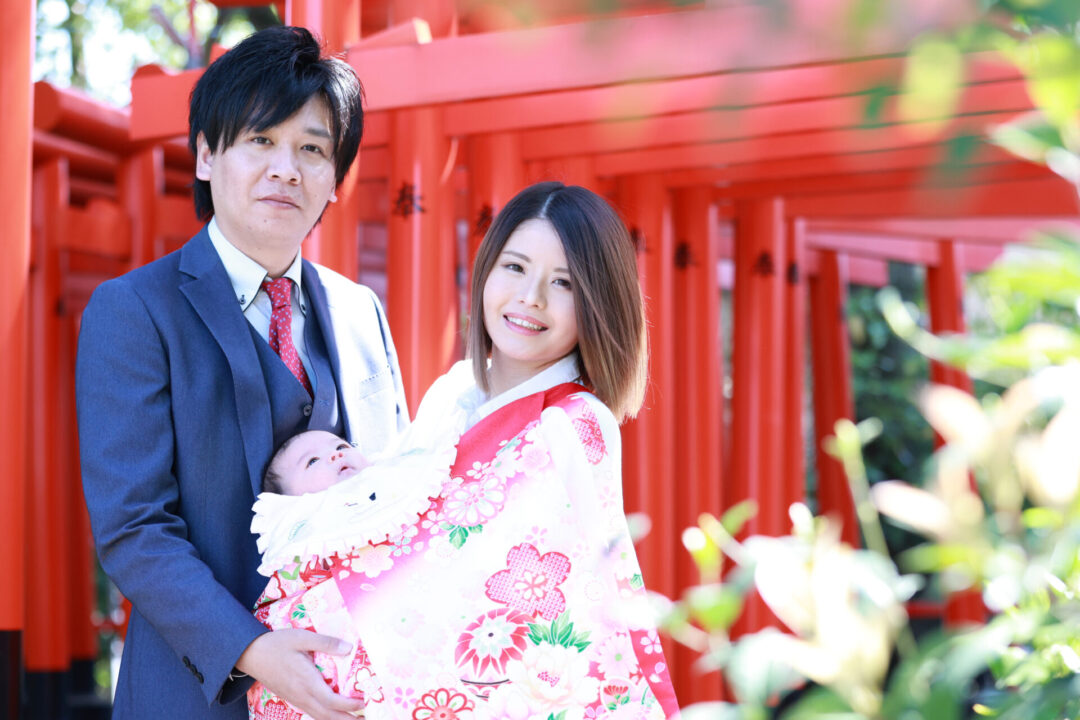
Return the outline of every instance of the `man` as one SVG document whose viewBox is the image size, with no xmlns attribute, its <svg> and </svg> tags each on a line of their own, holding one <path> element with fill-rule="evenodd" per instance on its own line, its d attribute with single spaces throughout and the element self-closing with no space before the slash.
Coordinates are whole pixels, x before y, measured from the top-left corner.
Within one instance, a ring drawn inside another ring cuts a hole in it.
<svg viewBox="0 0 1080 720">
<path fill-rule="evenodd" d="M 84 487 L 101 564 L 133 606 L 116 693 L 113 718 L 245 718 L 247 708 L 240 699 L 254 678 L 315 718 L 344 720 L 361 707 L 357 700 L 332 694 L 312 664 L 311 651 L 345 653 L 339 640 L 302 631 L 267 631 L 250 612 L 266 581 L 256 573 L 259 557 L 250 526 L 252 504 L 273 449 L 301 429 L 320 429 L 345 435 L 367 454 L 377 452 L 408 421 L 400 372 L 381 306 L 370 290 L 300 259 L 300 245 L 322 214 L 355 157 L 362 132 L 361 89 L 351 69 L 338 59 L 322 57 L 317 42 L 302 28 L 272 28 L 249 37 L 208 68 L 191 94 L 190 144 L 196 158 L 195 209 L 208 224 L 180 250 L 98 287 L 83 314 L 77 362 L 77 402 Z"/>
</svg>

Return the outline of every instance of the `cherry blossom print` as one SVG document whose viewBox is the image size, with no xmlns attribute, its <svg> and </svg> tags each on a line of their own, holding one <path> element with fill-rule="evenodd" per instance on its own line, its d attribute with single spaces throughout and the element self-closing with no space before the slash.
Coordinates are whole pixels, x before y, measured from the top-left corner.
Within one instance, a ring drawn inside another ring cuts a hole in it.
<svg viewBox="0 0 1080 720">
<path fill-rule="evenodd" d="M 384 699 L 384 694 L 381 685 L 371 669 L 369 657 L 363 645 L 358 643 L 351 662 L 346 681 L 346 690 L 348 696 L 360 698 L 368 703 L 381 703 Z"/>
<path fill-rule="evenodd" d="M 393 548 L 387 544 L 373 546 L 368 545 L 357 548 L 341 563 L 356 573 L 362 573 L 370 578 L 374 578 L 393 567 L 393 561 L 390 556 Z"/>
<path fill-rule="evenodd" d="M 656 711 L 655 706 L 638 702 L 625 702 L 613 708 L 606 716 L 606 720 L 646 720 L 655 716 Z"/>
<path fill-rule="evenodd" d="M 581 417 L 573 418 L 572 423 L 584 450 L 587 461 L 593 465 L 599 464 L 604 458 L 606 454 L 606 449 L 598 420 L 591 410 L 586 407 Z"/>
<path fill-rule="evenodd" d="M 539 444 L 528 444 L 522 447 L 519 463 L 521 472 L 531 475 L 542 473 L 547 468 L 550 463 L 550 456 L 547 450 Z"/>
<path fill-rule="evenodd" d="M 301 720 L 303 717 L 302 713 L 296 710 L 283 700 L 276 698 L 267 703 L 262 709 L 261 713 L 256 712 L 255 717 L 265 720 Z"/>
<path fill-rule="evenodd" d="M 489 474 L 490 463 L 482 462 L 473 462 L 472 467 L 466 471 L 466 475 L 470 478 L 480 478 Z"/>
<path fill-rule="evenodd" d="M 547 527 L 544 527 L 535 525 L 525 534 L 525 539 L 528 543 L 538 547 L 544 544 L 548 531 Z"/>
<path fill-rule="evenodd" d="M 473 709 L 473 703 L 464 694 L 451 689 L 440 688 L 424 694 L 416 705 L 412 713 L 413 720 L 455 720 Z"/>
<path fill-rule="evenodd" d="M 662 652 L 662 647 L 656 631 L 650 631 L 642 634 L 638 639 L 643 651 L 647 655 Z"/>
<path fill-rule="evenodd" d="M 414 524 L 403 529 L 402 532 L 391 540 L 392 550 L 391 555 L 395 557 L 409 555 L 413 550 L 412 542 L 419 533 L 419 529 Z"/>
<path fill-rule="evenodd" d="M 668 682 L 667 667 L 665 662 L 656 662 L 653 672 L 649 676 L 649 681 L 653 683 Z"/>
<path fill-rule="evenodd" d="M 571 565 L 566 555 L 552 551 L 541 556 L 535 546 L 525 543 L 512 548 L 507 554 L 507 568 L 489 577 L 485 584 L 486 595 L 492 600 L 509 606 L 530 615 L 538 614 L 546 620 L 552 620 L 566 608 L 565 596 L 558 587 L 568 576 Z"/>
<path fill-rule="evenodd" d="M 507 607 L 488 611 L 468 625 L 458 639 L 454 657 L 465 681 L 485 683 L 506 680 L 506 666 L 509 661 L 519 659 L 526 646 L 531 616 Z"/>
<path fill-rule="evenodd" d="M 410 687 L 404 687 L 398 686 L 394 688 L 393 695 L 393 703 L 406 708 L 411 707 L 414 703 L 416 691 Z"/>
<path fill-rule="evenodd" d="M 443 530 L 442 525 L 444 521 L 440 512 L 434 509 L 427 512 L 420 520 L 420 530 L 434 536 Z"/>
</svg>

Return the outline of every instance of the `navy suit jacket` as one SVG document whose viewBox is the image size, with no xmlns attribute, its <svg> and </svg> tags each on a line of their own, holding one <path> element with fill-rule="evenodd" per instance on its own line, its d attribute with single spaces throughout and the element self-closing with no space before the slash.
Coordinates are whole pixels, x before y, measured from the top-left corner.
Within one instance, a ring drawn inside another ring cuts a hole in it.
<svg viewBox="0 0 1080 720">
<path fill-rule="evenodd" d="M 250 530 L 251 506 L 274 448 L 269 397 L 248 321 L 244 318 L 225 270 L 204 229 L 178 251 L 98 286 L 83 313 L 76 367 L 76 388 L 82 475 L 96 546 L 104 570 L 133 605 L 114 704 L 114 718 L 246 718 L 246 704 L 234 701 L 251 683 L 227 678 L 246 646 L 265 629 L 250 612 L 266 581 L 256 572 L 259 556 Z M 366 453 L 378 452 L 408 421 L 398 363 L 381 305 L 371 290 L 305 261 L 302 278 L 309 303 L 308 322 L 319 322 L 336 380 L 347 434 Z"/>
</svg>

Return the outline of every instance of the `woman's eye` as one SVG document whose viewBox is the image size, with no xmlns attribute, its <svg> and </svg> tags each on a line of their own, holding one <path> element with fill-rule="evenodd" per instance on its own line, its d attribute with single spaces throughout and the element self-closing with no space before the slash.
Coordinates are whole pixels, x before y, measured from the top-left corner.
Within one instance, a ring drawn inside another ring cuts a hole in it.
<svg viewBox="0 0 1080 720">
<path fill-rule="evenodd" d="M 571 287 L 571 283 L 569 279 L 563 278 L 557 278 L 552 282 L 556 285 L 563 288 L 570 289 Z"/>
<path fill-rule="evenodd" d="M 520 264 L 511 262 L 504 264 L 505 268 L 513 272 L 523 272 L 523 268 Z"/>
</svg>

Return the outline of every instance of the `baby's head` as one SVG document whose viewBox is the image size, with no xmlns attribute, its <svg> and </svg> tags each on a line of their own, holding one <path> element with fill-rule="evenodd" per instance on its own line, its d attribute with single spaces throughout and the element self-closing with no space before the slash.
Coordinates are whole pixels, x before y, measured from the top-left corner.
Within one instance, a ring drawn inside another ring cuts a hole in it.
<svg viewBox="0 0 1080 720">
<path fill-rule="evenodd" d="M 263 479 L 263 491 L 287 495 L 298 495 L 321 491 L 358 472 L 369 464 L 361 453 L 347 441 L 327 431 L 312 430 L 299 433 L 282 444 L 269 463 Z"/>
</svg>

